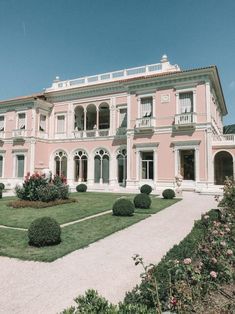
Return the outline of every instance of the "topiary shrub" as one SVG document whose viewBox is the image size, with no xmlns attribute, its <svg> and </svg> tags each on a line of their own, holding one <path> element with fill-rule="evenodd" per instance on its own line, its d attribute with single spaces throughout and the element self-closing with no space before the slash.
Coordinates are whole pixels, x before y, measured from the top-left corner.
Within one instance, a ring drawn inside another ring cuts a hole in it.
<svg viewBox="0 0 235 314">
<path fill-rule="evenodd" d="M 146 184 L 145 183 L 142 187 L 141 185 L 140 192 L 146 194 L 150 194 L 152 191 L 152 187 L 150 185 Z"/>
<path fill-rule="evenodd" d="M 2 199 L 2 189 L 0 189 L 0 199 Z"/>
<path fill-rule="evenodd" d="M 36 191 L 38 196 L 38 199 L 43 202 L 48 202 L 53 201 L 59 198 L 59 188 L 57 186 L 50 184 L 49 184 L 45 186 L 39 186 Z"/>
<path fill-rule="evenodd" d="M 86 192 L 87 188 L 87 185 L 82 183 L 76 186 L 76 191 L 79 192 Z"/>
<path fill-rule="evenodd" d="M 149 195 L 144 193 L 143 193 L 136 195 L 134 199 L 134 202 L 135 208 L 150 208 L 151 204 L 151 199 Z"/>
<path fill-rule="evenodd" d="M 170 189 L 165 189 L 162 193 L 163 198 L 166 199 L 173 199 L 175 197 L 175 193 L 174 190 Z"/>
<path fill-rule="evenodd" d="M 58 244 L 59 243 L 61 242 L 61 230 L 60 226 L 56 220 L 50 217 L 43 217 L 35 220 L 30 224 L 28 231 L 29 244 L 33 246 L 40 247 Z"/>
<path fill-rule="evenodd" d="M 4 190 L 5 188 L 5 187 L 4 183 L 0 183 L 0 190 Z"/>
<path fill-rule="evenodd" d="M 129 199 L 124 198 L 116 200 L 114 204 L 112 209 L 113 211 L 113 215 L 118 216 L 132 216 L 134 213 L 134 206 L 132 202 Z"/>
</svg>

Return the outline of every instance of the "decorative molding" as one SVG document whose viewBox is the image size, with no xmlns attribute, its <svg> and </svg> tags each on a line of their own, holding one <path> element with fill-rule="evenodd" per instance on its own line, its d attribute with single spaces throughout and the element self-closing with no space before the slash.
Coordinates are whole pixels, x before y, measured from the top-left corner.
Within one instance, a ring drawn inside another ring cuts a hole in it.
<svg viewBox="0 0 235 314">
<path fill-rule="evenodd" d="M 159 146 L 159 142 L 152 142 L 150 143 L 143 143 L 133 144 L 133 148 L 139 149 L 140 148 L 155 148 Z"/>
<path fill-rule="evenodd" d="M 188 141 L 177 141 L 171 142 L 171 146 L 175 147 L 182 146 L 196 146 L 200 145 L 201 141 L 202 140 L 192 140 Z"/>
<path fill-rule="evenodd" d="M 169 103 L 170 101 L 170 94 L 169 93 L 167 94 L 161 94 L 161 103 Z"/>
</svg>

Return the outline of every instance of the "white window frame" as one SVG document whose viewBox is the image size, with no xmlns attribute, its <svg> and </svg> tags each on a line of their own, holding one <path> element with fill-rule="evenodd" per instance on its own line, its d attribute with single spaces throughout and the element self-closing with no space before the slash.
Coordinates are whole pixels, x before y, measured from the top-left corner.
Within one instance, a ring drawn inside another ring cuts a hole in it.
<svg viewBox="0 0 235 314">
<path fill-rule="evenodd" d="M 120 116 L 121 118 L 120 114 L 121 112 L 120 111 L 124 109 L 126 110 L 126 114 L 127 118 L 126 129 L 128 125 L 128 110 L 127 105 L 121 105 L 123 106 L 118 106 L 118 128 L 121 128 L 120 120 L 121 122 Z"/>
<path fill-rule="evenodd" d="M 141 116 L 141 100 L 145 98 L 152 98 L 152 112 L 150 118 L 156 117 L 155 116 L 155 105 L 156 101 L 155 97 L 155 93 L 152 93 L 148 94 L 142 94 L 138 95 L 137 99 L 138 107 L 138 118 L 143 118 L 145 117 Z"/>
<path fill-rule="evenodd" d="M 176 114 L 184 114 L 182 113 L 181 113 L 180 98 L 180 94 L 183 93 L 187 93 L 192 92 L 193 94 L 193 109 L 192 113 L 196 113 L 196 87 L 190 87 L 192 88 L 178 89 L 177 89 L 175 94 L 176 98 Z"/>
<path fill-rule="evenodd" d="M 17 111 L 16 127 L 17 130 L 27 130 L 27 112 L 25 111 Z M 25 114 L 25 127 L 21 129 L 19 125 L 19 115 L 21 114 Z"/>
<path fill-rule="evenodd" d="M 5 178 L 5 151 L 3 152 L 4 151 L 0 152 L 0 156 L 3 158 L 2 167 L 2 176 L 0 176 L 0 178 Z"/>
<path fill-rule="evenodd" d="M 55 121 L 56 119 L 55 123 L 56 121 L 55 126 L 55 134 L 66 134 L 67 126 L 67 116 L 65 112 L 58 112 L 60 113 L 55 113 Z M 64 131 L 62 132 L 58 132 L 58 117 L 60 116 L 64 116 Z"/>
<path fill-rule="evenodd" d="M 0 132 L 5 132 L 6 128 L 6 118 L 5 114 L 0 114 L 0 117 L 3 117 L 4 119 L 3 126 L 3 130 L 0 130 Z"/>
</svg>

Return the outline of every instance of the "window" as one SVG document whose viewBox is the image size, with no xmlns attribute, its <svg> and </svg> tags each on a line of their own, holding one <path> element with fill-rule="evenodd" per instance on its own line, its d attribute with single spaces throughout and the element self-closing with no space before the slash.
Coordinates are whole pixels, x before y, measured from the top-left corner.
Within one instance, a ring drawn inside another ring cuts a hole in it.
<svg viewBox="0 0 235 314">
<path fill-rule="evenodd" d="M 3 156 L 0 156 L 0 177 L 4 176 L 3 175 Z"/>
<path fill-rule="evenodd" d="M 95 174 L 94 172 L 95 179 L 95 183 L 108 183 L 109 181 L 109 154 L 106 150 L 102 149 L 101 149 L 97 151 L 96 151 L 94 160 L 95 166 Z"/>
<path fill-rule="evenodd" d="M 64 115 L 60 115 L 58 116 L 57 117 L 57 133 L 64 133 L 65 131 L 65 117 Z"/>
<path fill-rule="evenodd" d="M 75 152 L 74 161 L 74 168 L 75 172 L 74 176 L 74 180 L 80 182 L 86 182 L 87 180 L 87 168 L 88 158 L 86 153 L 84 150 L 80 150 Z"/>
<path fill-rule="evenodd" d="M 119 185 L 124 186 L 126 185 L 127 171 L 127 153 L 126 149 L 119 149 L 117 155 L 117 176 Z"/>
<path fill-rule="evenodd" d="M 141 104 L 140 111 L 140 116 L 143 117 L 150 117 L 152 116 L 152 112 L 153 98 L 151 97 L 144 97 L 146 98 L 141 98 L 140 106 Z"/>
<path fill-rule="evenodd" d="M 39 127 L 39 131 L 44 132 L 46 131 L 46 115 L 41 114 L 40 117 Z"/>
<path fill-rule="evenodd" d="M 63 176 L 67 177 L 67 154 L 65 152 L 61 151 L 60 151 L 55 154 L 55 171 L 56 175 L 60 176 L 64 175 Z"/>
<path fill-rule="evenodd" d="M 16 163 L 17 161 L 16 168 L 16 176 L 19 178 L 23 178 L 24 176 L 24 172 L 25 156 L 23 155 L 17 155 L 16 158 Z"/>
<path fill-rule="evenodd" d="M 0 116 L 0 132 L 3 132 L 4 130 L 4 116 Z"/>
<path fill-rule="evenodd" d="M 120 108 L 119 115 L 119 127 L 120 127 L 123 128 L 121 127 L 126 128 L 127 126 L 127 108 L 122 108 L 121 110 Z"/>
<path fill-rule="evenodd" d="M 188 113 L 193 112 L 193 92 L 187 92 L 183 93 L 180 93 L 179 95 L 180 109 L 180 113 Z"/>
<path fill-rule="evenodd" d="M 18 129 L 25 130 L 26 126 L 26 114 L 24 113 L 19 113 L 18 116 Z"/>
<path fill-rule="evenodd" d="M 153 171 L 154 167 L 153 158 L 153 152 L 142 152 L 141 155 L 141 163 L 142 179 L 153 179 Z"/>
</svg>

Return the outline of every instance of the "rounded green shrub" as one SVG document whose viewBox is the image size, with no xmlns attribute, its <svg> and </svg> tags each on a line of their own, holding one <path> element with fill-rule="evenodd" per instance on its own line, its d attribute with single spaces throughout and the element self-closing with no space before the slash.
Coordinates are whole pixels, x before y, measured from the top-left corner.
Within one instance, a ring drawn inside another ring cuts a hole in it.
<svg viewBox="0 0 235 314">
<path fill-rule="evenodd" d="M 76 186 L 76 191 L 79 192 L 86 192 L 87 188 L 87 185 L 83 183 L 80 184 Z"/>
<path fill-rule="evenodd" d="M 145 183 L 142 187 L 141 185 L 140 192 L 146 194 L 150 194 L 152 191 L 152 187 L 150 185 L 146 184 Z"/>
<path fill-rule="evenodd" d="M 143 193 L 136 195 L 134 199 L 134 202 L 135 208 L 150 208 L 151 204 L 151 199 L 149 195 L 144 193 Z"/>
<path fill-rule="evenodd" d="M 133 204 L 130 200 L 125 198 L 123 198 L 116 200 L 116 201 L 113 205 L 112 211 L 113 209 L 113 215 L 118 216 L 132 216 L 134 213 L 134 206 Z"/>
<path fill-rule="evenodd" d="M 5 187 L 4 183 L 0 183 L 0 190 L 4 190 L 5 188 Z"/>
<path fill-rule="evenodd" d="M 175 197 L 175 193 L 174 190 L 170 189 L 165 189 L 162 193 L 163 198 L 166 199 L 173 199 Z"/>
<path fill-rule="evenodd" d="M 56 220 L 50 217 L 40 217 L 42 218 L 35 219 L 30 225 L 28 231 L 29 244 L 33 246 L 40 247 L 46 246 L 53 245 L 57 244 L 61 242 L 61 230 L 60 226 Z"/>
</svg>

